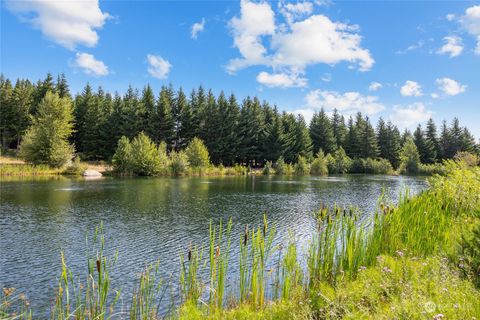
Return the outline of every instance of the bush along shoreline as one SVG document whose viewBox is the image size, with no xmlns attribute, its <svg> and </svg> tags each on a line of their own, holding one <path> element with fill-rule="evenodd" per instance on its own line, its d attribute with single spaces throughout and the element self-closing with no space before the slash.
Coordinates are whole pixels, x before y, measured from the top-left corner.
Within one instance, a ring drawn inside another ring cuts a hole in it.
<svg viewBox="0 0 480 320">
<path fill-rule="evenodd" d="M 165 315 L 160 315 L 159 305 L 172 289 L 158 277 L 158 263 L 147 266 L 141 274 L 127 307 L 119 308 L 120 291 L 111 287 L 110 277 L 117 257 L 105 255 L 105 241 L 101 225 L 94 233 L 95 255 L 87 257 L 89 275 L 84 281 L 74 278 L 62 254 L 58 285 L 53 295 L 54 303 L 47 318 L 54 319 L 158 319 L 164 317 L 178 319 L 375 319 L 383 318 L 422 319 L 478 319 L 480 315 L 480 253 L 478 245 L 480 241 L 480 168 L 470 168 L 463 162 L 448 161 L 445 165 L 446 175 L 430 177 L 430 188 L 415 197 L 404 195 L 395 207 L 381 199 L 371 222 L 360 222 L 358 211 L 353 208 L 321 207 L 314 215 L 318 227 L 312 238 L 304 257 L 294 238 L 282 245 L 274 245 L 275 226 L 269 225 L 266 216 L 262 225 L 245 229 L 237 240 L 231 236 L 232 220 L 218 225 L 210 223 L 210 242 L 206 244 L 190 244 L 187 251 L 179 253 L 181 257 L 178 288 L 181 301 Z M 27 298 L 12 288 L 4 288 L 0 306 L 0 319 L 31 319 L 32 315 Z M 229 254 L 231 246 L 239 246 L 238 279 L 229 278 L 227 272 L 231 258 Z M 275 268 L 269 267 L 273 261 Z"/>
</svg>

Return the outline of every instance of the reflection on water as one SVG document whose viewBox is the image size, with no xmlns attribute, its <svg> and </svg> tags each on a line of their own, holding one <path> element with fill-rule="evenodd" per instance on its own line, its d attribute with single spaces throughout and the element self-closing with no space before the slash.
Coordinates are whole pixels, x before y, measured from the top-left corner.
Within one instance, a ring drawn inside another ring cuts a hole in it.
<svg viewBox="0 0 480 320">
<path fill-rule="evenodd" d="M 316 225 L 311 214 L 321 204 L 357 205 L 367 216 L 373 212 L 378 198 L 383 192 L 394 202 L 405 185 L 414 193 L 426 187 L 424 178 L 383 176 L 351 175 L 341 176 L 295 178 L 291 177 L 227 177 L 197 178 L 127 178 L 123 179 L 107 178 L 98 180 L 70 179 L 2 180 L 0 198 L 0 287 L 16 287 L 28 295 L 34 308 L 47 312 L 52 302 L 53 292 L 59 273 L 60 251 L 64 251 L 70 267 L 78 274 L 86 274 L 85 251 L 85 236 L 103 220 L 106 230 L 106 242 L 111 254 L 118 249 L 118 262 L 113 273 L 114 286 L 129 292 L 136 274 L 144 268 L 145 264 L 160 259 L 162 276 L 167 279 L 173 272 L 173 283 L 177 283 L 180 257 L 190 243 L 204 245 L 208 244 L 208 227 L 210 219 L 215 223 L 233 217 L 232 261 L 229 267 L 236 269 L 237 240 L 246 224 L 253 227 L 261 224 L 265 212 L 271 224 L 277 227 L 276 243 L 288 241 L 291 230 L 301 246 L 305 246 Z M 229 277 L 236 278 L 233 272 Z"/>
</svg>

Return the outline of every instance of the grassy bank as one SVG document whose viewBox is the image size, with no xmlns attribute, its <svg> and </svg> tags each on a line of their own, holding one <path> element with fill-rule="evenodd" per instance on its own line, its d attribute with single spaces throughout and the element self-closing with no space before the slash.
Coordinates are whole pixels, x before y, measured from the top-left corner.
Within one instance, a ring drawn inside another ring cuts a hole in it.
<svg viewBox="0 0 480 320">
<path fill-rule="evenodd" d="M 246 228 L 239 240 L 230 236 L 231 222 L 210 225 L 210 242 L 205 245 L 192 243 L 186 252 L 181 253 L 178 283 L 181 304 L 169 312 L 167 317 L 182 319 L 452 319 L 478 319 L 480 315 L 480 184 L 480 168 L 469 168 L 461 163 L 448 162 L 446 166 L 447 175 L 432 177 L 428 190 L 415 197 L 404 195 L 396 207 L 380 199 L 373 221 L 360 223 L 359 214 L 354 208 L 323 207 L 315 213 L 319 225 L 304 257 L 293 238 L 289 243 L 274 245 L 275 227 L 269 225 L 266 217 L 262 225 Z M 50 319 L 157 319 L 159 303 L 170 300 L 171 286 L 157 277 L 158 264 L 148 266 L 139 277 L 128 306 L 118 311 L 119 292 L 111 287 L 110 275 L 117 257 L 104 256 L 105 240 L 100 226 L 93 236 L 95 254 L 87 258 L 89 269 L 87 281 L 80 281 L 72 275 L 62 255 L 62 266 L 56 291 L 52 293 L 55 302 L 50 313 Z M 0 318 L 32 318 L 26 298 L 11 289 L 5 289 L 0 310 Z M 229 278 L 227 272 L 231 258 L 229 254 L 231 245 L 239 248 L 238 279 Z"/>
</svg>

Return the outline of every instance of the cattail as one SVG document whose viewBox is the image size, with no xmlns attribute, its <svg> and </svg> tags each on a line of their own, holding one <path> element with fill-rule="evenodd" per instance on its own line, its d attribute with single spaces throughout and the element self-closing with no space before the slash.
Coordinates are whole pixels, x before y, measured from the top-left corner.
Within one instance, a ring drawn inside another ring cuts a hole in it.
<svg viewBox="0 0 480 320">
<path fill-rule="evenodd" d="M 216 251 L 215 255 L 217 259 L 220 255 L 220 248 L 217 244 Z"/>
<path fill-rule="evenodd" d="M 248 241 L 248 223 L 245 228 L 244 234 L 244 238 L 243 245 L 246 246 Z"/>
<path fill-rule="evenodd" d="M 192 246 L 191 242 L 190 242 L 188 251 L 187 256 L 188 261 L 191 261 L 192 255 Z"/>
<path fill-rule="evenodd" d="M 96 263 L 97 272 L 100 273 L 101 269 L 101 263 L 99 259 L 98 260 L 97 258 Z"/>
</svg>

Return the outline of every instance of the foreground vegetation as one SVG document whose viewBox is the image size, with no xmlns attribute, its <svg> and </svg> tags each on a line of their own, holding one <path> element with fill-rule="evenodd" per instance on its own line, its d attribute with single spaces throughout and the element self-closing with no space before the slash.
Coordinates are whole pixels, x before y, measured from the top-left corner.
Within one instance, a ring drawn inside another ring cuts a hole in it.
<svg viewBox="0 0 480 320">
<path fill-rule="evenodd" d="M 293 235 L 288 243 L 274 244 L 275 227 L 269 225 L 265 217 L 264 224 L 250 230 L 247 226 L 239 240 L 231 238 L 231 221 L 217 226 L 210 224 L 210 243 L 205 247 L 200 244 L 191 244 L 187 252 L 182 253 L 178 285 L 181 302 L 178 308 L 170 310 L 166 316 L 181 319 L 355 319 L 363 318 L 440 319 L 478 319 L 480 315 L 480 196 L 480 167 L 470 168 L 463 162 L 448 162 L 445 168 L 447 175 L 430 178 L 430 189 L 413 198 L 405 194 L 396 208 L 381 198 L 373 220 L 361 222 L 356 208 L 322 207 L 314 214 L 318 222 L 318 230 L 313 236 L 305 257 L 300 251 Z M 159 319 L 159 306 L 171 289 L 158 278 L 158 264 L 149 265 L 139 277 L 128 308 L 118 308 L 120 292 L 111 287 L 110 273 L 114 271 L 116 256 L 110 257 L 104 255 L 105 242 L 101 226 L 93 235 L 95 254 L 88 257 L 88 277 L 83 282 L 73 276 L 62 256 L 62 266 L 54 302 L 50 314 L 50 319 L 109 319 L 113 318 L 148 319 Z M 32 318 L 26 297 L 10 288 L 4 288 L 0 310 L 0 317 L 8 319 Z M 238 279 L 228 279 L 227 272 L 231 259 L 229 255 L 231 246 L 239 246 Z M 231 281 L 227 290 L 226 281 Z"/>
</svg>

